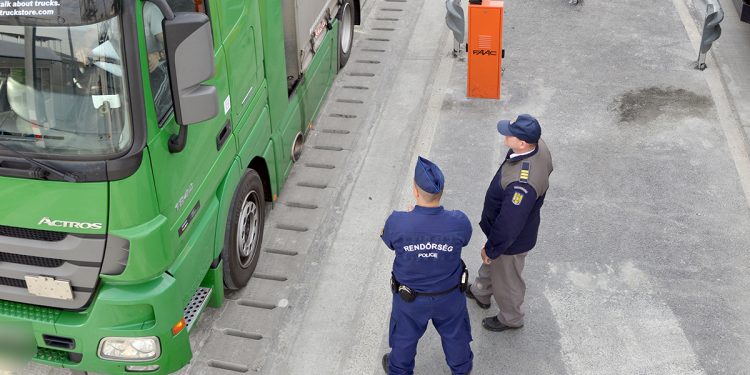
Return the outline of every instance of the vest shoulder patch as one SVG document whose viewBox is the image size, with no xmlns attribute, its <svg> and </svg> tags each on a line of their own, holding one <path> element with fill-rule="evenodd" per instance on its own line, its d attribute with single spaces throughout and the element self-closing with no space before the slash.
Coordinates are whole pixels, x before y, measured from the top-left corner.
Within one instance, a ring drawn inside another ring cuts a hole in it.
<svg viewBox="0 0 750 375">
<path fill-rule="evenodd" d="M 519 181 L 523 183 L 528 183 L 530 166 L 530 162 L 526 161 L 522 162 L 522 166 L 520 174 Z"/>
</svg>

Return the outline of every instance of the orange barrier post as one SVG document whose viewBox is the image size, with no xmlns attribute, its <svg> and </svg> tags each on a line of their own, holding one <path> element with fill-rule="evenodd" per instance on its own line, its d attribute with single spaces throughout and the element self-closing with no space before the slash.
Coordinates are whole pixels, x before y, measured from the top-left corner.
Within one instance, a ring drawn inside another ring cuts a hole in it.
<svg viewBox="0 0 750 375">
<path fill-rule="evenodd" d="M 501 70 L 502 58 L 502 37 L 504 2 L 497 0 L 485 0 L 480 4 L 469 4 L 468 33 L 468 71 L 467 96 L 473 98 L 500 99 Z"/>
</svg>

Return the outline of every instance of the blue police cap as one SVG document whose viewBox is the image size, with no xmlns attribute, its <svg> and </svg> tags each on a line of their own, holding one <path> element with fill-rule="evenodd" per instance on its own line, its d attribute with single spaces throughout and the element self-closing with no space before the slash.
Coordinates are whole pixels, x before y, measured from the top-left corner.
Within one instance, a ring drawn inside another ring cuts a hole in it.
<svg viewBox="0 0 750 375">
<path fill-rule="evenodd" d="M 500 134 L 507 136 L 513 136 L 528 143 L 538 143 L 538 141 L 541 136 L 541 127 L 536 118 L 528 114 L 522 114 L 513 122 L 506 120 L 502 120 L 497 123 L 497 128 Z"/>
<path fill-rule="evenodd" d="M 444 177 L 442 172 L 438 166 L 425 158 L 419 157 L 416 164 L 414 178 L 417 185 L 424 191 L 432 194 L 436 194 L 442 191 L 444 186 Z"/>
</svg>

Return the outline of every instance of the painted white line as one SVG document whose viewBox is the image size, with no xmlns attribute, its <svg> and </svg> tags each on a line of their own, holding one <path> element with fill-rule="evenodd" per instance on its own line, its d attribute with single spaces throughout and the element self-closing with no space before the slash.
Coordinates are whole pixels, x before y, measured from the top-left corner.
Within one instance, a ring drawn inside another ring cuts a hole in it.
<svg viewBox="0 0 750 375">
<path fill-rule="evenodd" d="M 727 147 L 734 161 L 746 199 L 746 202 L 750 208 L 750 158 L 748 154 L 747 142 L 739 121 L 729 101 L 723 80 L 719 71 L 719 66 L 712 53 L 708 53 L 706 61 L 708 67 L 703 73 L 715 104 L 721 128 L 727 140 Z M 701 34 L 697 26 L 691 17 L 687 6 L 683 0 L 672 0 L 695 51 L 696 61 L 698 56 Z M 725 12 L 734 10 L 725 8 Z"/>
<path fill-rule="evenodd" d="M 611 266 L 581 265 L 588 269 L 578 269 L 572 264 L 550 264 L 548 276 L 550 280 L 544 292 L 560 328 L 562 355 L 568 374 L 665 374 L 698 375 L 705 373 L 699 364 L 688 340 L 684 334 L 675 315 L 665 303 L 654 296 L 653 289 L 646 274 L 629 262 L 615 268 Z"/>
</svg>

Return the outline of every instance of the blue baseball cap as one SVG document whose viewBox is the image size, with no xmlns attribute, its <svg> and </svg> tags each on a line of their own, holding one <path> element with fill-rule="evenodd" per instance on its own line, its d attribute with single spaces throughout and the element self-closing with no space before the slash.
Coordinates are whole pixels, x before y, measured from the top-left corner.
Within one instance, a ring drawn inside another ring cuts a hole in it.
<svg viewBox="0 0 750 375">
<path fill-rule="evenodd" d="M 436 194 L 442 191 L 444 186 L 444 177 L 442 172 L 438 166 L 430 161 L 420 156 L 417 161 L 415 169 L 414 179 L 416 184 L 424 191 L 431 194 Z"/>
<path fill-rule="evenodd" d="M 528 114 L 520 114 L 516 120 L 512 122 L 509 120 L 502 120 L 497 123 L 497 128 L 500 134 L 507 136 L 513 136 L 528 143 L 538 143 L 538 141 L 541 136 L 541 127 L 536 118 Z"/>
</svg>

